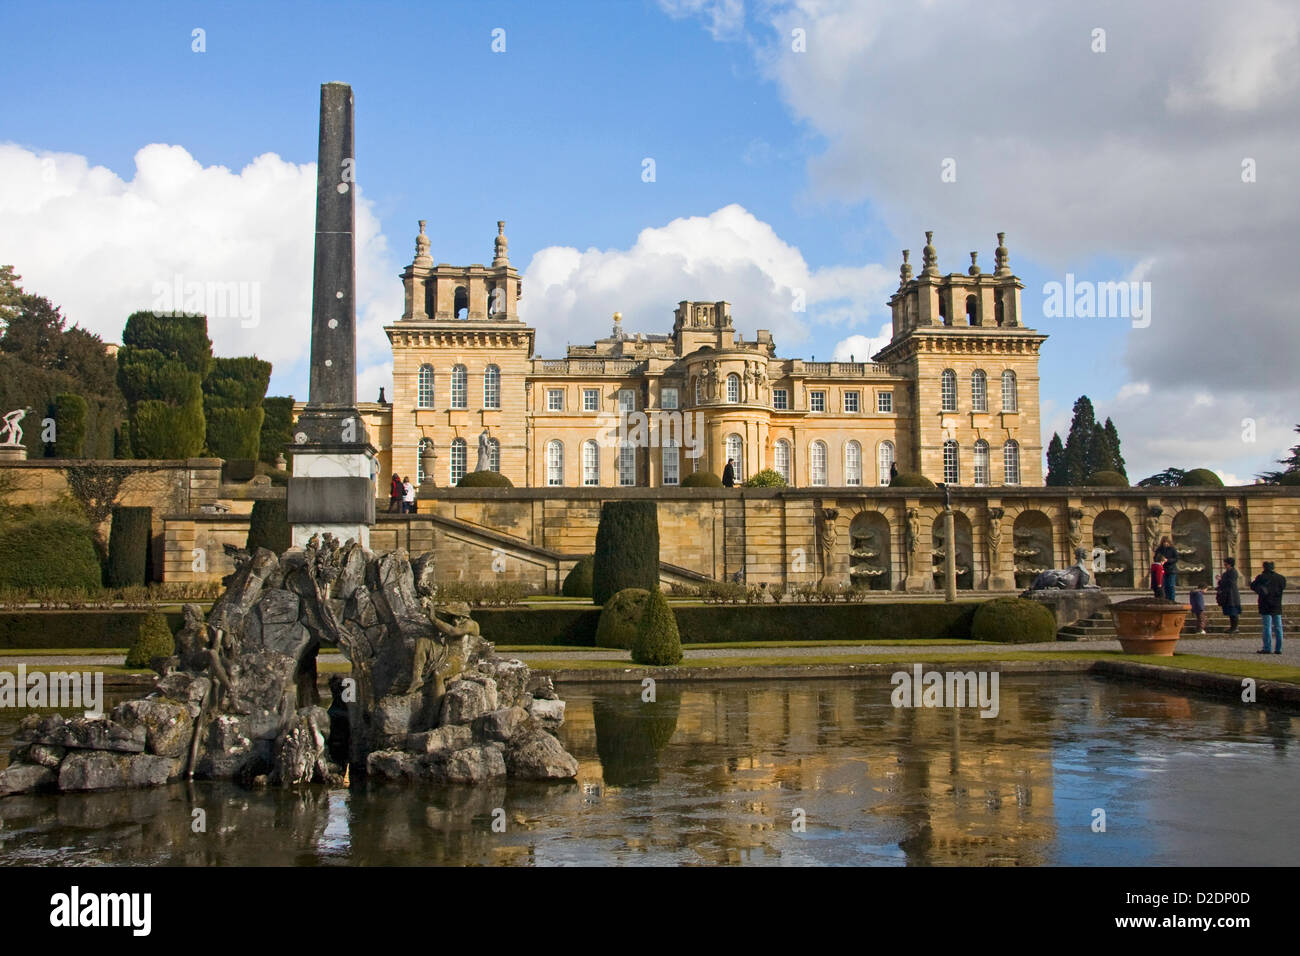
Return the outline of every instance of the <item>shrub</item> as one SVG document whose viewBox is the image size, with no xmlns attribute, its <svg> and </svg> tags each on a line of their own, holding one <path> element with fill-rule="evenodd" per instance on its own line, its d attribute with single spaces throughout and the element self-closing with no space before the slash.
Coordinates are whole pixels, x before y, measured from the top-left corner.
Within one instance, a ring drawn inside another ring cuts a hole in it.
<svg viewBox="0 0 1300 956">
<path fill-rule="evenodd" d="M 252 408 L 209 407 L 205 410 L 206 430 L 206 447 L 209 455 L 215 458 L 256 460 L 259 454 L 261 429 L 265 414 L 264 410 L 260 406 Z"/>
<path fill-rule="evenodd" d="M 657 520 L 657 506 L 655 501 L 608 501 L 603 504 L 595 541 L 592 594 L 595 603 L 603 605 L 618 591 L 632 587 L 648 590 L 658 586 L 659 566 L 659 538 Z"/>
<path fill-rule="evenodd" d="M 648 590 L 637 588 L 626 588 L 614 595 L 605 605 L 601 612 L 595 638 L 597 647 L 630 649 L 634 640 L 650 594 Z"/>
<path fill-rule="evenodd" d="M 149 575 L 149 555 L 152 532 L 152 508 L 116 506 L 112 510 L 112 520 L 109 541 L 108 558 L 105 570 L 105 585 L 110 588 L 118 588 L 146 585 Z"/>
<path fill-rule="evenodd" d="M 247 458 L 228 458 L 223 461 L 222 470 L 222 481 L 229 483 L 244 483 L 252 480 L 257 473 L 258 460 Z"/>
<path fill-rule="evenodd" d="M 708 471 L 698 471 L 688 475 L 680 481 L 680 487 L 690 487 L 719 488 L 723 487 L 721 479 L 718 475 Z"/>
<path fill-rule="evenodd" d="M 61 648 L 129 649 L 136 640 L 144 613 L 134 610 L 33 611 L 26 609 L 0 613 L 0 647 L 7 650 Z M 179 629 L 182 623 L 181 611 L 175 610 L 164 613 L 173 631 Z"/>
<path fill-rule="evenodd" d="M 191 397 L 184 404 L 172 405 L 160 400 L 143 400 L 132 409 L 130 425 L 130 449 L 137 459 L 184 459 L 200 456 L 205 443 L 206 425 L 203 411 L 199 378 L 192 375 Z"/>
<path fill-rule="evenodd" d="M 249 534 L 246 543 L 246 549 L 251 553 L 258 547 L 267 548 L 279 556 L 290 548 L 291 544 L 290 526 L 287 520 L 287 505 L 285 499 L 260 499 L 255 501 L 250 516 Z"/>
<path fill-rule="evenodd" d="M 268 465 L 274 465 L 279 454 L 285 453 L 288 458 L 287 448 L 292 444 L 293 411 L 294 399 L 290 396 L 268 396 L 261 402 L 265 415 L 263 419 L 259 444 L 259 458 Z"/>
<path fill-rule="evenodd" d="M 1087 487 L 1129 487 L 1129 481 L 1117 472 L 1109 470 L 1101 470 L 1094 473 L 1084 480 L 1083 485 Z"/>
<path fill-rule="evenodd" d="M 899 472 L 890 482 L 889 487 L 911 487 L 932 488 L 936 487 L 935 483 L 925 476 L 918 473 L 911 473 Z"/>
<path fill-rule="evenodd" d="M 1046 642 L 1055 640 L 1057 627 L 1055 618 L 1051 611 L 1039 602 L 1016 597 L 1002 597 L 985 602 L 976 609 L 971 628 L 972 640 L 993 643 L 1019 643 Z"/>
<path fill-rule="evenodd" d="M 22 518 L 6 520 L 0 528 L 0 586 L 31 590 L 37 588 L 73 588 L 85 591 L 97 591 L 102 585 L 102 570 L 93 531 L 88 524 L 69 515 L 47 510 Z"/>
<path fill-rule="evenodd" d="M 71 393 L 60 393 L 54 399 L 55 440 L 53 449 L 54 457 L 61 459 L 73 459 L 82 457 L 86 434 L 87 402 L 79 395 Z"/>
<path fill-rule="evenodd" d="M 585 597 L 590 598 L 592 594 L 594 558 L 590 555 L 580 559 L 566 576 L 562 588 L 562 595 L 572 597 Z"/>
<path fill-rule="evenodd" d="M 502 487 L 509 488 L 514 487 L 510 479 L 501 473 L 492 471 L 473 471 L 465 474 L 458 482 L 456 487 Z"/>
<path fill-rule="evenodd" d="M 1218 475 L 1208 469 L 1202 468 L 1196 468 L 1185 472 L 1180 485 L 1186 487 L 1223 487 L 1223 482 Z"/>
<path fill-rule="evenodd" d="M 165 617 L 159 613 L 150 613 L 145 615 L 141 621 L 137 638 L 127 654 L 124 665 L 129 668 L 139 668 L 148 667 L 153 659 L 160 657 L 171 657 L 175 652 L 175 640 Z"/>
<path fill-rule="evenodd" d="M 500 581 L 486 583 L 470 582 L 454 582 L 436 585 L 435 599 L 438 603 L 462 601 L 476 607 L 492 606 L 497 607 L 508 607 L 518 605 L 532 590 L 522 582 Z"/>
<path fill-rule="evenodd" d="M 656 587 L 649 595 L 631 647 L 633 662 L 646 665 L 669 666 L 679 663 L 683 657 L 679 631 L 672 610 L 660 589 Z"/>
<path fill-rule="evenodd" d="M 784 477 L 774 469 L 768 468 L 758 472 L 743 482 L 743 487 L 786 487 L 787 483 Z"/>
</svg>

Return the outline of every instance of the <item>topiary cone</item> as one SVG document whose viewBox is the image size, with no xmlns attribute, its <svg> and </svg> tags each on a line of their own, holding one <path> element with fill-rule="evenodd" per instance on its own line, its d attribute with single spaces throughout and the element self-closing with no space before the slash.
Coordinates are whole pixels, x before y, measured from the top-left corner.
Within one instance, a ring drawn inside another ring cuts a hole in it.
<svg viewBox="0 0 1300 956">
<path fill-rule="evenodd" d="M 683 658 L 679 631 L 672 611 L 661 590 L 656 587 L 650 595 L 632 646 L 632 659 L 634 663 L 658 666 L 669 666 L 678 664 Z"/>
</svg>

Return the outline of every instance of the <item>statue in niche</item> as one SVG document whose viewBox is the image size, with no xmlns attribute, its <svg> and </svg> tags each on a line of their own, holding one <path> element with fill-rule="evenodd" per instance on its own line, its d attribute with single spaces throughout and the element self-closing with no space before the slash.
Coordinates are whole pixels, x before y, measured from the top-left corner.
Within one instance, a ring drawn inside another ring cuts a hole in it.
<svg viewBox="0 0 1300 956">
<path fill-rule="evenodd" d="M 835 522 L 838 516 L 838 510 L 833 508 L 825 508 L 820 511 L 822 536 L 821 547 L 823 559 L 823 579 L 830 578 L 833 572 L 835 547 L 837 539 L 837 531 Z"/>
<path fill-rule="evenodd" d="M 1067 513 L 1067 536 L 1071 553 L 1077 552 L 1082 543 L 1082 533 L 1081 522 L 1083 515 L 1082 509 L 1070 508 Z"/>
<path fill-rule="evenodd" d="M 1152 506 L 1149 510 L 1147 516 L 1144 520 L 1144 528 L 1147 540 L 1147 553 L 1153 553 L 1160 536 L 1160 518 L 1163 513 L 1163 508 L 1159 506 Z"/>
<path fill-rule="evenodd" d="M 911 575 L 913 571 L 913 565 L 920 538 L 920 522 L 918 508 L 908 508 L 906 515 L 906 522 L 904 532 L 904 542 L 905 568 L 907 575 Z"/>
<path fill-rule="evenodd" d="M 998 565 L 998 558 L 1002 534 L 1001 527 L 1001 521 L 1004 515 L 1004 509 L 997 507 L 988 509 L 987 562 L 988 572 L 990 576 L 996 572 Z"/>
<path fill-rule="evenodd" d="M 1240 528 L 1241 510 L 1234 506 L 1229 506 L 1224 512 L 1225 536 L 1225 555 L 1235 558 L 1238 544 Z"/>
</svg>

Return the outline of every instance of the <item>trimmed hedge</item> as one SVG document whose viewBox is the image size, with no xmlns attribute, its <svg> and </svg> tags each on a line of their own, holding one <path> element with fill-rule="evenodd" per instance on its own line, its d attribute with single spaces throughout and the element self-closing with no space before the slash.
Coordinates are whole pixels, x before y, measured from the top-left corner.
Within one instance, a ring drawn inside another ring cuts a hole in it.
<svg viewBox="0 0 1300 956">
<path fill-rule="evenodd" d="M 1041 602 L 1015 597 L 1003 597 L 984 602 L 975 612 L 971 628 L 971 638 L 980 642 L 998 643 L 1021 643 L 1050 642 L 1056 639 L 1057 626 L 1055 615 Z"/>
<path fill-rule="evenodd" d="M 0 649 L 11 650 L 71 648 L 130 648 L 138 637 L 144 618 L 151 612 L 140 610 L 82 611 L 52 611 L 29 610 L 14 612 L 0 612 Z M 178 631 L 183 623 L 181 611 L 163 612 L 172 633 Z"/>
<path fill-rule="evenodd" d="M 680 482 L 679 487 L 690 487 L 723 488 L 721 477 L 709 471 L 697 471 L 686 476 Z"/>
<path fill-rule="evenodd" d="M 650 595 L 648 590 L 637 588 L 626 588 L 614 595 L 606 604 L 601 612 L 595 640 L 595 646 L 609 648 L 628 649 L 632 647 Z"/>
<path fill-rule="evenodd" d="M 273 467 L 279 454 L 284 453 L 288 459 L 288 449 L 292 442 L 294 400 L 292 396 L 267 396 L 261 403 L 265 413 L 261 429 L 259 448 L 260 460 Z"/>
<path fill-rule="evenodd" d="M 490 471 L 473 471 L 465 474 L 458 482 L 456 487 L 466 488 L 471 487 L 500 487 L 513 488 L 513 484 L 507 476 L 498 472 Z"/>
<path fill-rule="evenodd" d="M 783 476 L 774 469 L 768 468 L 760 471 L 748 478 L 742 483 L 742 487 L 786 487 L 787 483 Z"/>
<path fill-rule="evenodd" d="M 243 459 L 256 460 L 259 454 L 261 430 L 265 415 L 264 409 L 258 406 L 250 408 L 209 407 L 205 410 L 206 426 L 206 445 L 209 456 L 225 459 Z"/>
<path fill-rule="evenodd" d="M 605 501 L 602 508 L 595 541 L 592 595 L 594 602 L 603 606 L 616 593 L 626 588 L 633 587 L 649 590 L 658 586 L 660 552 L 656 502 L 643 500 Z"/>
<path fill-rule="evenodd" d="M 650 594 L 631 646 L 632 661 L 642 665 L 669 666 L 678 664 L 683 657 L 679 631 L 672 611 L 660 589 L 656 588 Z"/>
<path fill-rule="evenodd" d="M 283 499 L 260 499 L 255 501 L 250 516 L 249 532 L 245 547 L 252 554 L 257 547 L 267 548 L 279 556 L 291 547 L 291 532 L 287 517 L 287 502 Z"/>
<path fill-rule="evenodd" d="M 933 481 L 921 474 L 917 473 L 908 473 L 900 472 L 889 482 L 889 487 L 912 487 L 935 488 L 936 486 Z"/>
<path fill-rule="evenodd" d="M 153 659 L 160 657 L 169 657 L 176 653 L 174 636 L 165 617 L 158 612 L 150 612 L 145 615 L 140 623 L 136 639 L 129 650 L 123 665 L 129 668 L 139 668 L 148 667 Z"/>
<path fill-rule="evenodd" d="M 149 579 L 149 556 L 152 533 L 152 509 L 148 507 L 115 506 L 112 511 L 108 556 L 104 577 L 105 587 L 118 588 L 145 585 Z"/>
<path fill-rule="evenodd" d="M 1185 487 L 1223 487 L 1223 481 L 1213 471 L 1203 468 L 1196 468 L 1186 472 L 1183 477 L 1180 486 Z"/>
<path fill-rule="evenodd" d="M 73 393 L 61 393 L 55 397 L 53 405 L 55 424 L 55 441 L 53 445 L 54 457 L 60 459 L 76 459 L 82 457 L 86 437 L 88 404 L 81 396 Z"/>
<path fill-rule="evenodd" d="M 204 448 L 206 428 L 198 375 L 191 375 L 190 398 L 182 404 L 174 406 L 159 400 L 142 400 L 133 408 L 130 421 L 130 450 L 137 459 L 184 459 L 199 456 Z"/>
<path fill-rule="evenodd" d="M 566 576 L 562 588 L 562 595 L 570 597 L 592 597 L 592 591 L 594 559 L 591 555 L 581 558 Z"/>
<path fill-rule="evenodd" d="M 932 603 L 900 602 L 896 603 L 676 606 L 672 607 L 683 645 L 759 641 L 802 641 L 906 639 L 970 639 L 974 614 L 981 602 L 974 601 L 949 604 L 937 601 Z M 473 616 L 486 640 L 505 645 L 563 645 L 594 648 L 602 609 L 536 607 L 525 609 L 474 609 Z"/>
<path fill-rule="evenodd" d="M 98 591 L 102 585 L 103 572 L 92 529 L 87 524 L 68 515 L 54 513 L 6 522 L 0 529 L 0 586 L 27 590 L 50 587 Z"/>
<path fill-rule="evenodd" d="M 1090 487 L 1129 487 L 1129 482 L 1124 476 L 1112 470 L 1100 470 L 1083 480 L 1083 486 Z"/>
</svg>

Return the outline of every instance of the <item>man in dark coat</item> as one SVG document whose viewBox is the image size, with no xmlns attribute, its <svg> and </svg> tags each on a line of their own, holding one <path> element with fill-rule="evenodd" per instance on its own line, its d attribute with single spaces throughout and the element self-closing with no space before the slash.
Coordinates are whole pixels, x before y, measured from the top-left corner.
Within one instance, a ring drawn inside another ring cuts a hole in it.
<svg viewBox="0 0 1300 956">
<path fill-rule="evenodd" d="M 1275 636 L 1273 654 L 1281 654 L 1283 637 L 1282 614 L 1282 595 L 1286 585 L 1286 579 L 1275 572 L 1273 562 L 1265 561 L 1263 565 L 1263 571 L 1251 583 L 1250 587 L 1258 596 L 1258 605 L 1262 623 L 1263 649 L 1257 653 L 1270 653 L 1270 636 Z"/>
<path fill-rule="evenodd" d="M 1228 617 L 1230 625 L 1228 633 L 1233 634 L 1237 633 L 1239 628 L 1239 617 L 1241 613 L 1241 603 L 1239 587 L 1240 576 L 1235 566 L 1235 558 L 1231 557 L 1224 558 L 1225 568 L 1216 585 L 1216 602 L 1220 607 L 1223 614 Z"/>
<path fill-rule="evenodd" d="M 724 469 L 722 477 L 722 483 L 724 487 L 734 487 L 735 483 L 734 459 L 728 459 L 727 463 Z"/>
<path fill-rule="evenodd" d="M 1175 591 L 1177 580 L 1179 555 L 1169 536 L 1165 535 L 1161 539 L 1159 547 L 1155 551 L 1156 559 L 1165 558 L 1165 573 L 1163 582 L 1164 598 L 1171 601 L 1176 600 Z"/>
</svg>

